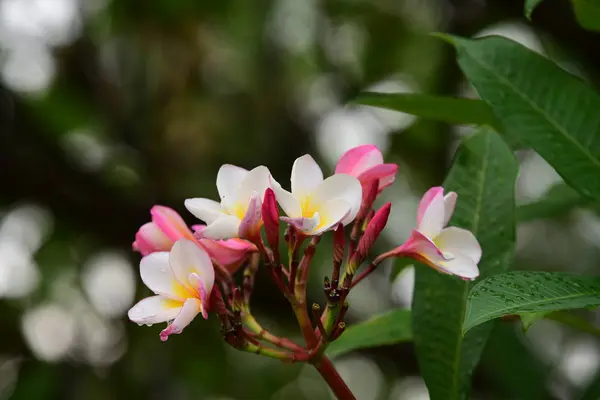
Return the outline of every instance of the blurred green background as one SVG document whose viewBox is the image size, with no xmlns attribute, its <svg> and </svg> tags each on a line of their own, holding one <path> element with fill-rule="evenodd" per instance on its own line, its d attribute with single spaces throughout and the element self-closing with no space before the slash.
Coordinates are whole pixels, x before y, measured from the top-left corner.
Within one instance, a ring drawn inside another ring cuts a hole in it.
<svg viewBox="0 0 600 400">
<path fill-rule="evenodd" d="M 414 221 L 418 198 L 429 186 L 442 183 L 460 136 L 469 133 L 468 127 L 455 127 L 398 113 L 345 104 L 362 90 L 476 96 L 457 69 L 452 48 L 427 34 L 436 30 L 467 36 L 493 33 L 508 36 L 554 59 L 566 69 L 593 83 L 600 78 L 600 37 L 577 26 L 568 0 L 545 1 L 534 14 L 533 25 L 522 16 L 523 2 L 510 0 L 145 0 L 0 0 L 0 399 L 328 399 L 329 393 L 314 371 L 301 365 L 289 366 L 227 348 L 221 340 L 217 319 L 197 320 L 183 334 L 161 344 L 158 327 L 137 327 L 124 315 L 133 302 L 149 293 L 137 276 L 138 255 L 130 250 L 136 229 L 148 220 L 152 204 L 170 205 L 191 223 L 195 221 L 183 207 L 185 197 L 216 197 L 215 178 L 220 164 L 231 163 L 250 168 L 263 163 L 285 185 L 293 159 L 309 151 L 329 173 L 344 150 L 362 143 L 378 144 L 389 161 L 401 165 L 397 181 L 380 200 L 394 202 L 393 214 L 384 239 L 377 244 L 383 250 L 406 239 Z M 575 399 L 596 376 L 600 362 L 599 341 L 544 320 L 524 335 L 516 323 L 500 323 L 474 377 L 473 399 Z M 595 210 L 574 209 L 549 219 L 519 225 L 517 268 L 598 273 L 600 222 Z M 334 361 L 359 399 L 428 399 L 411 345 L 400 345 L 350 354 Z M 390 283 L 388 264 L 352 293 L 349 321 L 359 321 L 392 307 L 410 307 L 412 275 L 408 268 Z M 265 326 L 299 339 L 287 302 L 261 274 L 252 305 Z M 518 152 L 522 168 L 517 187 L 518 200 L 525 203 L 541 197 L 561 179 L 536 153 Z M 328 237 L 319 249 L 310 300 L 324 302 L 319 281 L 329 270 Z M 583 314 L 594 322 L 596 314 Z"/>
</svg>

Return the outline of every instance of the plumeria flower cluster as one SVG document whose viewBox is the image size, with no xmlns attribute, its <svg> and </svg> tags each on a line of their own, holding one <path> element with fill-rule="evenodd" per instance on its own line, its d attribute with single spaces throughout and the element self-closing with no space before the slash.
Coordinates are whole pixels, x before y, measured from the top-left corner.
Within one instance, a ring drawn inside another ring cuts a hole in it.
<svg viewBox="0 0 600 400">
<path fill-rule="evenodd" d="M 471 232 L 455 227 L 447 227 L 457 202 L 457 193 L 445 193 L 443 188 L 435 187 L 426 192 L 419 205 L 415 228 L 406 242 L 378 256 L 357 276 L 358 271 L 368 258 L 375 242 L 387 223 L 391 208 L 390 202 L 375 211 L 373 206 L 379 194 L 394 181 L 398 165 L 384 162 L 381 152 L 373 144 L 352 148 L 341 157 L 332 176 L 325 177 L 322 170 L 310 155 L 304 155 L 293 162 L 289 190 L 276 181 L 264 165 L 251 170 L 224 164 L 217 173 L 216 184 L 220 200 L 193 198 L 185 201 L 186 209 L 204 223 L 188 227 L 178 212 L 163 206 L 154 206 L 151 211 L 152 221 L 142 226 L 136 235 L 133 249 L 141 253 L 140 274 L 143 282 L 155 295 L 142 300 L 129 311 L 129 318 L 136 323 L 149 325 L 167 322 L 167 327 L 159 334 L 162 340 L 179 333 L 199 314 L 206 319 L 212 311 L 219 317 L 225 339 L 237 348 L 290 362 L 303 361 L 323 365 L 325 347 L 342 334 L 345 327 L 344 315 L 349 306 L 346 298 L 351 289 L 374 270 L 384 260 L 391 257 L 410 257 L 444 273 L 471 280 L 478 276 L 478 263 L 482 255 L 479 244 Z M 262 264 L 294 311 L 305 340 L 303 345 L 275 335 L 263 328 L 250 312 L 250 301 L 257 270 Z M 307 308 L 306 287 L 313 256 L 321 236 L 333 230 L 334 244 L 331 275 L 325 278 L 324 288 L 327 305 L 322 311 L 319 303 Z M 244 271 L 241 285 L 237 284 L 234 274 L 240 269 Z M 284 259 L 280 247 L 286 247 L 288 258 Z M 286 231 L 282 239 L 280 228 Z"/>
</svg>

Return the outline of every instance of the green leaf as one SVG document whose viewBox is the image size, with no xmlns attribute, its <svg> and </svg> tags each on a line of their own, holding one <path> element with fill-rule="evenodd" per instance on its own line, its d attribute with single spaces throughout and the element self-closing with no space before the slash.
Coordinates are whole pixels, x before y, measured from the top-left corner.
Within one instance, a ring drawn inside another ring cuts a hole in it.
<svg viewBox="0 0 600 400">
<path fill-rule="evenodd" d="M 491 277 L 479 282 L 473 288 L 469 296 L 463 331 L 466 332 L 478 325 L 495 318 L 508 315 L 580 308 L 600 305 L 600 277 L 585 277 L 559 273 L 518 271 Z"/>
<path fill-rule="evenodd" d="M 452 37 L 457 50 L 459 65 L 480 95 L 491 107 L 505 129 L 504 133 L 510 142 L 514 141 L 534 149 L 559 173 L 567 184 L 586 196 L 600 199 L 600 113 L 600 95 L 579 79 L 571 75 L 544 57 L 508 39 L 493 36 L 475 40 Z"/>
<path fill-rule="evenodd" d="M 411 319 L 411 315 L 410 310 L 398 309 L 377 316 L 365 321 L 349 327 L 344 333 L 327 348 L 326 354 L 331 357 L 336 357 L 354 350 L 393 344 L 412 340 Z"/>
<path fill-rule="evenodd" d="M 491 109 L 484 101 L 471 99 L 436 96 L 432 95 L 413 93 L 374 93 L 366 92 L 359 95 L 353 102 L 360 104 L 389 109 L 427 118 L 455 124 L 468 124 L 498 126 L 497 121 Z"/>
<path fill-rule="evenodd" d="M 468 229 L 475 234 L 483 250 L 483 258 L 479 265 L 481 275 L 485 277 L 507 270 L 513 254 L 515 239 L 515 212 L 514 187 L 517 174 L 517 163 L 511 151 L 500 137 L 489 128 L 483 128 L 477 133 L 463 141 L 444 185 L 445 189 L 458 192 L 458 201 L 450 225 Z M 468 399 L 471 375 L 478 361 L 492 325 L 486 325 L 464 337 L 461 332 L 466 308 L 466 300 L 472 283 L 463 281 L 455 277 L 441 274 L 433 269 L 418 265 L 416 269 L 415 291 L 413 306 L 413 324 L 414 340 L 421 373 L 426 383 L 432 400 Z"/>
<path fill-rule="evenodd" d="M 581 392 L 579 396 L 579 400 L 598 400 L 600 397 L 600 371 L 598 371 L 596 375 L 586 389 Z"/>
<path fill-rule="evenodd" d="M 584 28 L 588 30 L 596 31 L 600 31 L 600 1 L 596 0 L 572 0 L 574 12 L 577 19 L 580 25 Z"/>
<path fill-rule="evenodd" d="M 531 15 L 534 10 L 539 4 L 543 0 L 526 0 L 525 3 L 524 8 L 524 12 L 525 16 L 529 19 L 531 19 Z"/>
</svg>

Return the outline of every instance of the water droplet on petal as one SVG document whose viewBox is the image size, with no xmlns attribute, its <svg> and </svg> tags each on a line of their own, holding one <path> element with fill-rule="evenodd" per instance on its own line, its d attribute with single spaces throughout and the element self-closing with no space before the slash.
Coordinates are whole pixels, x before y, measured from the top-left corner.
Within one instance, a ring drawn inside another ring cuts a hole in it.
<svg viewBox="0 0 600 400">
<path fill-rule="evenodd" d="M 455 257 L 453 253 L 447 252 L 442 252 L 442 256 L 447 260 L 453 260 Z"/>
</svg>

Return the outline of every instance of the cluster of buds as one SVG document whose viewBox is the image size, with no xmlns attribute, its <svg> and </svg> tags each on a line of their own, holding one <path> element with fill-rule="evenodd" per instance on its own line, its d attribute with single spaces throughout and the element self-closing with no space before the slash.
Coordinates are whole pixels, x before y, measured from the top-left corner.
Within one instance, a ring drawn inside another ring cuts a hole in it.
<svg viewBox="0 0 600 400">
<path fill-rule="evenodd" d="M 220 202 L 202 198 L 186 199 L 184 207 L 206 224 L 189 227 L 174 210 L 161 206 L 151 208 L 152 221 L 142 226 L 136 235 L 133 249 L 141 253 L 140 272 L 143 282 L 156 295 L 143 299 L 130 309 L 129 318 L 136 323 L 149 325 L 167 322 L 167 327 L 159 334 L 162 340 L 179 333 L 200 313 L 206 320 L 211 312 L 218 316 L 225 340 L 236 348 L 289 362 L 319 362 L 328 344 L 341 336 L 345 328 L 344 316 L 349 307 L 347 297 L 351 289 L 376 269 L 383 260 L 392 257 L 410 257 L 447 274 L 456 275 L 463 279 L 477 278 L 481 249 L 472 233 L 456 227 L 446 227 L 455 207 L 457 196 L 453 191 L 444 195 L 443 187 L 435 187 L 426 192 L 419 205 L 416 226 L 407 242 L 375 257 L 369 253 L 388 221 L 392 204 L 386 203 L 375 212 L 373 205 L 379 194 L 394 181 L 398 165 L 384 163 L 381 152 L 373 145 L 365 145 L 351 149 L 341 157 L 332 176 L 324 179 L 322 171 L 310 155 L 304 155 L 294 162 L 291 174 L 291 190 L 287 191 L 275 181 L 266 167 L 260 166 L 249 171 L 232 165 L 221 166 L 216 181 Z M 251 313 L 250 304 L 256 275 L 259 268 L 264 268 L 293 310 L 305 340 L 302 345 L 278 336 L 263 328 Z M 322 235 L 333 230 L 334 244 L 331 275 L 324 278 L 325 306 L 307 304 L 306 288 L 312 260 Z M 358 273 L 366 259 L 373 260 Z M 287 257 L 282 257 L 283 248 L 287 248 Z M 284 235 L 281 241 L 280 224 Z"/>
</svg>

